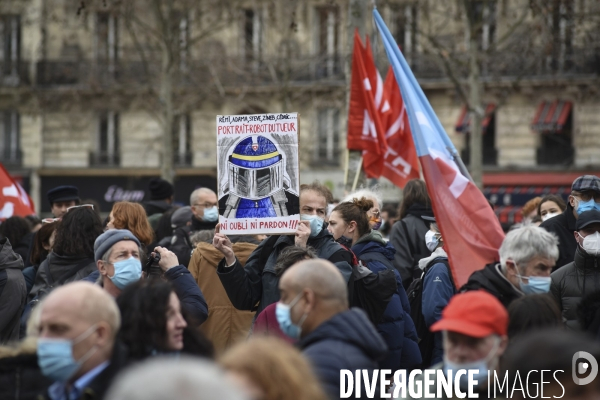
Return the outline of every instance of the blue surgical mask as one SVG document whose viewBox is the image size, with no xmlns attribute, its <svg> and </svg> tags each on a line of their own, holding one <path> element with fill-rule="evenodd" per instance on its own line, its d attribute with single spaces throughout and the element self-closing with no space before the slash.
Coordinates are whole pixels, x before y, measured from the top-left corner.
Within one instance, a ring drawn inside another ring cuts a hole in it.
<svg viewBox="0 0 600 400">
<path fill-rule="evenodd" d="M 318 235 L 321 231 L 323 226 L 324 221 L 325 220 L 315 215 L 313 215 L 301 214 L 300 219 L 303 220 L 310 221 L 311 232 L 310 237 L 314 237 Z"/>
<path fill-rule="evenodd" d="M 108 277 L 118 289 L 122 290 L 128 285 L 137 281 L 141 278 L 142 274 L 142 269 L 141 262 L 133 257 L 130 257 L 129 259 L 117 262 L 113 264 L 114 268 L 114 275 Z"/>
<path fill-rule="evenodd" d="M 218 210 L 216 206 L 214 206 L 210 208 L 206 208 L 204 211 L 204 214 L 202 218 L 203 221 L 208 222 L 216 222 L 218 219 L 219 215 Z"/>
<path fill-rule="evenodd" d="M 592 197 L 591 199 L 585 202 L 581 199 L 577 199 L 578 203 L 577 208 L 577 214 L 579 215 L 584 212 L 586 211 L 595 210 L 600 211 L 600 203 L 596 203 Z"/>
<path fill-rule="evenodd" d="M 551 283 L 551 277 L 530 276 L 528 277 L 523 276 L 516 274 L 521 280 L 519 281 L 521 290 L 526 294 L 536 294 L 545 293 L 549 292 Z M 529 283 L 524 283 L 522 279 L 526 279 Z"/>
<path fill-rule="evenodd" d="M 478 372 L 473 375 L 473 380 L 476 380 L 478 385 L 487 382 L 487 378 L 489 373 L 489 368 L 488 364 L 495 355 L 498 349 L 501 340 L 498 337 L 493 347 L 485 358 L 469 363 L 457 363 L 451 362 L 445 354 L 443 358 L 444 364 L 444 369 L 448 377 L 450 372 L 452 372 L 452 379 L 455 379 L 456 373 L 461 370 L 465 370 L 465 374 L 461 375 L 460 380 L 460 388 L 465 391 L 468 387 L 468 370 L 478 370 Z"/>
<path fill-rule="evenodd" d="M 88 337 L 96 330 L 97 326 L 93 325 L 72 341 L 67 339 L 37 338 L 37 348 L 38 364 L 43 375 L 54 381 L 64 382 L 68 381 L 97 350 L 95 345 L 87 352 L 83 356 L 80 360 L 74 360 L 72 352 L 72 347 Z"/>
<path fill-rule="evenodd" d="M 301 327 L 305 320 L 308 314 L 304 314 L 301 318 L 298 325 L 294 324 L 291 319 L 291 309 L 295 306 L 302 296 L 302 291 L 294 298 L 290 304 L 285 304 L 280 302 L 276 303 L 276 318 L 280 327 L 284 334 L 293 339 L 299 339 L 301 332 Z"/>
</svg>

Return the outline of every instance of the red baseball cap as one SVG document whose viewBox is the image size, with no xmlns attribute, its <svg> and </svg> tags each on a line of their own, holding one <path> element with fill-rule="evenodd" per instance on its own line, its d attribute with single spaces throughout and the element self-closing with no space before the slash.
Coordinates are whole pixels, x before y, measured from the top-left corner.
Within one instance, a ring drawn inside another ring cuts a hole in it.
<svg viewBox="0 0 600 400">
<path fill-rule="evenodd" d="M 431 332 L 442 331 L 450 331 L 477 338 L 482 338 L 492 334 L 503 335 L 507 334 L 508 321 L 509 319 L 507 311 L 499 301 L 493 296 L 485 291 L 480 290 L 478 291 L 471 291 L 455 295 L 450 301 L 442 313 L 442 318 L 431 326 Z"/>
</svg>

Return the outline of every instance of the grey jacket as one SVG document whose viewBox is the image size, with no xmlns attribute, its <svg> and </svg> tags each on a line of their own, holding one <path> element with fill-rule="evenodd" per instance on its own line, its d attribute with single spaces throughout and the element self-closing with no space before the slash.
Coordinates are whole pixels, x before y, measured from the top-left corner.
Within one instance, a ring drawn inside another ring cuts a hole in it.
<svg viewBox="0 0 600 400">
<path fill-rule="evenodd" d="M 36 276 L 35 281 L 28 298 L 30 301 L 40 294 L 40 298 L 51 291 L 54 287 L 71 282 L 81 280 L 89 275 L 97 269 L 96 264 L 93 259 L 84 255 L 80 256 L 61 256 L 55 253 L 50 253 L 46 259 L 42 263 L 39 267 Z M 69 271 L 74 272 L 64 279 L 62 279 Z M 47 271 L 50 271 L 50 276 L 47 275 Z"/>
<path fill-rule="evenodd" d="M 577 245 L 574 261 L 563 266 L 551 274 L 551 292 L 558 304 L 567 327 L 573 329 L 579 329 L 580 325 L 577 319 L 577 308 L 583 297 L 587 295 L 600 290 L 600 257 L 594 257 L 589 255 Z"/>
<path fill-rule="evenodd" d="M 20 256 L 13 251 L 9 240 L 5 238 L 0 240 L 0 344 L 4 344 L 10 341 L 15 341 L 19 339 L 20 317 L 26 303 L 27 293 L 25 281 L 22 272 L 23 266 L 23 262 Z"/>
</svg>

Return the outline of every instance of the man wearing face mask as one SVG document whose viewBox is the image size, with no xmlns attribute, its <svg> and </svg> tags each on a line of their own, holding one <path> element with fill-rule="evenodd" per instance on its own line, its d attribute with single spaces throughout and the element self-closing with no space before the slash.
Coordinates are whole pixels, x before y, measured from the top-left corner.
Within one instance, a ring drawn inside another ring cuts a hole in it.
<svg viewBox="0 0 600 400">
<path fill-rule="evenodd" d="M 425 221 L 430 223 L 430 229 L 425 236 L 425 241 L 428 248 L 432 253 L 429 257 L 421 259 L 418 264 L 419 269 L 423 271 L 422 282 L 423 286 L 421 310 L 426 327 L 429 328 L 442 317 L 442 312 L 456 291 L 448 261 L 448 257 L 443 247 L 444 243 L 441 233 L 434 217 L 422 216 Z M 443 344 L 441 332 L 431 333 L 423 332 L 423 336 L 419 331 L 420 340 L 419 345 L 422 354 L 424 366 L 429 366 L 441 362 L 443 355 Z"/>
<path fill-rule="evenodd" d="M 460 378 L 460 390 L 468 393 L 468 370 L 479 370 L 473 377 L 478 383 L 474 391 L 481 398 L 487 398 L 488 375 L 499 368 L 499 360 L 507 346 L 508 313 L 496 298 L 483 291 L 474 291 L 454 296 L 443 311 L 441 319 L 431 327 L 432 331 L 442 333 L 444 345 L 443 361 L 431 367 L 430 369 L 443 370 L 448 377 L 451 372 L 453 378 L 460 372 L 464 372 Z M 437 379 L 433 379 L 428 390 L 421 374 L 421 381 L 414 385 L 422 384 L 424 394 L 426 389 L 430 393 L 437 394 Z M 446 399 L 446 397 L 434 397 L 438 399 Z"/>
<path fill-rule="evenodd" d="M 595 210 L 600 211 L 600 178 L 594 175 L 586 175 L 576 178 L 572 185 L 572 190 L 568 200 L 566 209 L 559 215 L 545 221 L 539 226 L 555 234 L 559 240 L 559 257 L 556 263 L 555 270 L 573 261 L 577 247 L 577 242 L 574 237 L 574 233 L 576 229 L 576 222 L 579 215 L 586 211 Z"/>
<path fill-rule="evenodd" d="M 552 273 L 551 293 L 558 303 L 567 327 L 578 330 L 580 326 L 577 317 L 577 310 L 582 298 L 594 292 L 600 291 L 600 211 L 593 210 L 580 213 L 574 234 L 577 245 L 573 262 L 566 265 Z"/>
<path fill-rule="evenodd" d="M 277 287 L 279 279 L 275 271 L 276 261 L 282 249 L 292 245 L 303 247 L 311 246 L 315 250 L 319 258 L 328 260 L 338 268 L 347 282 L 352 272 L 352 255 L 335 241 L 327 229 L 327 225 L 324 221 L 327 207 L 327 199 L 330 194 L 330 190 L 316 182 L 309 185 L 301 185 L 300 196 L 300 206 L 301 220 L 295 235 L 273 235 L 263 241 L 252 253 L 243 267 L 236 257 L 231 242 L 226 235 L 216 232 L 213 241 L 213 246 L 221 252 L 224 256 L 217 268 L 217 273 L 233 306 L 240 310 L 255 310 L 259 301 L 256 316 L 269 305 L 279 301 L 279 292 Z"/>
<path fill-rule="evenodd" d="M 115 342 L 116 335 L 120 326 L 120 316 L 118 308 L 113 298 L 97 286 L 86 282 L 77 282 L 62 286 L 52 291 L 38 307 L 41 307 L 37 345 L 38 363 L 43 374 L 54 382 L 48 389 L 45 398 L 53 400 L 102 399 L 112 380 L 125 363 L 123 347 Z"/>
<path fill-rule="evenodd" d="M 106 292 L 116 299 L 126 286 L 140 280 L 142 276 L 142 265 L 140 261 L 141 248 L 139 240 L 128 230 L 115 230 L 106 231 L 96 239 L 94 246 L 94 254 L 98 270 L 100 274 L 100 283 Z M 208 318 L 208 310 L 206 302 L 202 293 L 191 274 L 185 266 L 179 264 L 177 256 L 172 252 L 160 246 L 155 248 L 155 252 L 159 253 L 161 258 L 158 264 L 163 273 L 164 279 L 171 283 L 184 308 L 200 324 Z"/>
<path fill-rule="evenodd" d="M 470 277 L 468 281 L 460 290 L 462 292 L 482 289 L 493 295 L 507 308 L 512 301 L 526 294 L 545 293 L 550 290 L 550 274 L 558 256 L 558 242 L 556 236 L 538 227 L 528 225 L 511 231 L 506 236 L 499 250 L 500 263 L 492 263 L 487 265 L 481 270 L 475 271 Z"/>
<path fill-rule="evenodd" d="M 208 188 L 201 188 L 194 190 L 190 196 L 190 205 L 193 215 L 191 219 L 191 226 L 189 229 L 190 232 L 194 232 L 202 230 L 214 230 L 217 223 L 219 215 L 218 208 L 218 200 L 215 192 Z"/>
<path fill-rule="evenodd" d="M 279 283 L 281 298 L 276 307 L 276 317 L 281 330 L 292 339 L 300 339 L 298 346 L 311 363 L 317 376 L 332 400 L 340 397 L 340 369 L 367 371 L 371 377 L 379 361 L 385 357 L 387 350 L 385 342 L 362 310 L 355 308 L 348 310 L 347 285 L 339 271 L 330 263 L 324 260 L 312 260 L 300 261 L 284 272 Z M 363 387 L 360 398 L 368 398 Z M 380 391 L 375 390 L 378 399 Z"/>
</svg>

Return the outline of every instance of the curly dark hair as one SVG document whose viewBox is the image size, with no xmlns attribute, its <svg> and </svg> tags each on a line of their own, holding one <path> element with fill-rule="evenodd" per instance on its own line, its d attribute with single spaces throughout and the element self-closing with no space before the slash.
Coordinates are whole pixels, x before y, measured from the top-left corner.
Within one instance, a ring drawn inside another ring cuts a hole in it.
<svg viewBox="0 0 600 400">
<path fill-rule="evenodd" d="M 30 226 L 26 219 L 18 216 L 14 216 L 5 220 L 0 226 L 0 236 L 7 238 L 10 242 L 13 248 L 22 240 L 24 236 L 30 233 Z"/>
<path fill-rule="evenodd" d="M 129 349 L 129 355 L 132 359 L 140 360 L 152 355 L 152 351 L 166 351 L 167 333 L 167 314 L 170 296 L 174 290 L 171 284 L 157 279 L 149 280 L 143 279 L 127 286 L 116 300 L 121 313 L 122 324 L 119 334 L 119 338 Z M 183 333 L 184 353 L 212 358 L 214 353 L 212 345 L 208 339 L 197 329 L 198 323 L 190 320 L 182 306 L 182 315 L 188 324 Z"/>
<path fill-rule="evenodd" d="M 64 215 L 57 228 L 55 242 L 54 240 L 53 252 L 62 256 L 80 256 L 84 255 L 90 258 L 94 258 L 94 243 L 97 237 L 103 233 L 102 224 L 96 213 L 92 209 L 85 207 L 79 207 L 71 210 Z"/>
</svg>

